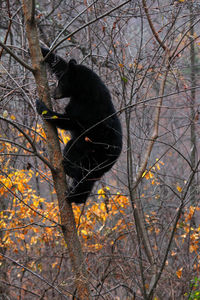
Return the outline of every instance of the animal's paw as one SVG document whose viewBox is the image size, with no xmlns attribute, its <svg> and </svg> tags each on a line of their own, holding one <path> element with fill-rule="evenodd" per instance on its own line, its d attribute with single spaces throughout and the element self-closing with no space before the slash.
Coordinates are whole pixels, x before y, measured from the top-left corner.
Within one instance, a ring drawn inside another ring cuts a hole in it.
<svg viewBox="0 0 200 300">
<path fill-rule="evenodd" d="M 38 114 L 43 115 L 45 115 L 48 111 L 48 109 L 44 103 L 44 102 L 38 99 L 36 101 L 36 107 Z"/>
</svg>

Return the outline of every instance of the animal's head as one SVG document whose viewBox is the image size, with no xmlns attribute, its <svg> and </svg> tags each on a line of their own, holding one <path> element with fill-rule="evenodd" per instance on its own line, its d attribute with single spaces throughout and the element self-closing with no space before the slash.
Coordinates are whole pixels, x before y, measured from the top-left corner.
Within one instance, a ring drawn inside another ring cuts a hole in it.
<svg viewBox="0 0 200 300">
<path fill-rule="evenodd" d="M 55 99 L 59 99 L 67 97 L 71 97 L 73 93 L 75 87 L 76 81 L 75 82 L 76 73 L 77 63 L 75 59 L 71 59 L 68 64 L 65 72 L 63 72 L 63 73 L 58 80 L 58 82 L 54 92 L 54 97 Z"/>
</svg>

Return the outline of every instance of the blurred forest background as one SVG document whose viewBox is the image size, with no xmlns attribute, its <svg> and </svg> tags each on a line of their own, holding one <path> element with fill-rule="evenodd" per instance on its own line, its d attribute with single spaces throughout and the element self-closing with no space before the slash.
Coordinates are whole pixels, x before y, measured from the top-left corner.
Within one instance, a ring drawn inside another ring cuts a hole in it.
<svg viewBox="0 0 200 300">
<path fill-rule="evenodd" d="M 74 58 L 80 63 L 87 65 L 101 77 L 108 87 L 123 127 L 123 151 L 116 165 L 98 182 L 85 206 L 72 205 L 84 257 L 92 299 L 200 299 L 200 224 L 199 149 L 200 129 L 199 125 L 200 53 L 200 1 L 185 0 L 173 1 L 146 0 L 127 1 L 101 0 L 92 1 L 44 0 L 35 2 L 35 13 L 40 43 L 49 47 L 55 47 L 55 52 L 67 60 Z M 8 48 L 0 47 L 0 229 L 0 299 L 72 299 L 74 292 L 74 277 L 66 245 L 60 227 L 59 210 L 49 167 L 44 161 L 49 159 L 42 119 L 36 113 L 35 102 L 38 96 L 33 75 L 25 66 L 31 64 L 23 11 L 21 1 L 9 0 L 0 0 L 0 43 Z M 62 112 L 67 100 L 52 100 L 54 110 Z M 61 148 L 69 139 L 69 133 L 59 130 Z M 51 91 L 55 86 L 56 79 L 48 71 L 48 79 Z"/>
</svg>

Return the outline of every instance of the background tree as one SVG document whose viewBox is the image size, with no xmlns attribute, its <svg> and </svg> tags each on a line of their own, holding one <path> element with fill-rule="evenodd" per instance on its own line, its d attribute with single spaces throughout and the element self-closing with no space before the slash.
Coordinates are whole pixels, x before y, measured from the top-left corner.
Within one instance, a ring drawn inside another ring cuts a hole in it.
<svg viewBox="0 0 200 300">
<path fill-rule="evenodd" d="M 101 1 L 45 1 L 36 2 L 34 17 L 38 27 L 40 42 L 52 48 L 66 60 L 73 58 L 91 68 L 100 75 L 109 88 L 123 125 L 123 153 L 115 166 L 95 187 L 85 206 L 73 206 L 74 217 L 88 275 L 89 288 L 93 299 L 153 299 L 198 299 L 199 287 L 199 158 L 199 100 L 199 17 L 200 1 L 168 1 L 164 3 L 152 1 Z M 36 113 L 35 104 L 38 94 L 32 71 L 36 65 L 30 63 L 29 49 L 32 58 L 39 59 L 40 55 L 28 45 L 27 22 L 20 1 L 0 1 L 0 24 L 1 42 L 0 85 L 1 89 L 0 112 L 0 161 L 1 165 L 0 180 L 0 193 L 1 267 L 0 289 L 2 296 L 11 299 L 70 299 L 75 292 L 76 286 L 70 260 L 70 252 L 63 237 L 60 226 L 59 211 L 51 172 L 52 164 L 41 119 Z M 56 111 L 62 111 L 67 99 L 53 102 Z M 59 131 L 61 147 L 70 139 L 65 132 Z M 48 81 L 51 89 L 57 81 L 49 75 Z"/>
</svg>

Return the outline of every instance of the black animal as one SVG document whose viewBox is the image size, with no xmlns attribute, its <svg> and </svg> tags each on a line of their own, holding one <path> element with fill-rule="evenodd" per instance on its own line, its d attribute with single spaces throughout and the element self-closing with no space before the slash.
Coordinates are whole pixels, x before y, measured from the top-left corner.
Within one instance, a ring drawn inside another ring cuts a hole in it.
<svg viewBox="0 0 200 300">
<path fill-rule="evenodd" d="M 64 148 L 63 158 L 63 162 L 65 173 L 74 180 L 67 196 L 69 201 L 77 203 L 84 203 L 89 195 L 96 181 L 100 179 L 105 172 L 109 171 L 119 157 L 122 147 L 122 134 L 121 125 L 112 103 L 110 94 L 107 88 L 98 75 L 84 65 L 78 65 L 74 59 L 67 62 L 57 55 L 52 53 L 45 59 L 52 72 L 57 76 L 58 84 L 53 95 L 55 99 L 70 97 L 70 101 L 67 105 L 63 114 L 57 113 L 47 108 L 43 101 L 37 100 L 36 105 L 38 113 L 47 121 L 59 128 L 69 131 L 71 135 L 71 139 Z M 49 53 L 50 50 L 42 47 L 41 49 L 44 57 Z M 42 114 L 45 110 L 46 114 Z"/>
</svg>

